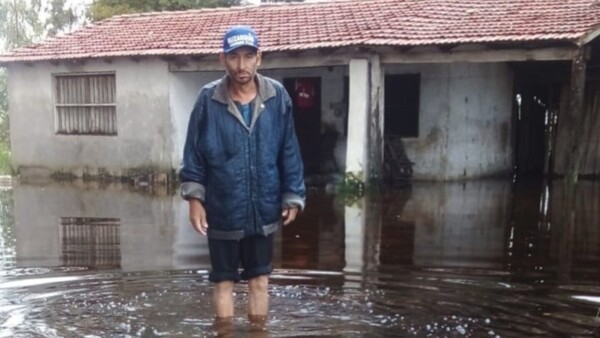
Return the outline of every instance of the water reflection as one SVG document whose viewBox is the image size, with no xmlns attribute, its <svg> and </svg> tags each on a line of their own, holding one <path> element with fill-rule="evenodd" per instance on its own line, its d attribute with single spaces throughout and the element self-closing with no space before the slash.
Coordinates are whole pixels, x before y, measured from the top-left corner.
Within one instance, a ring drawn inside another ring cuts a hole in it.
<svg viewBox="0 0 600 338">
<path fill-rule="evenodd" d="M 406 246 L 414 248 L 412 252 L 412 260 L 408 260 L 410 251 L 400 257 L 408 264 L 419 266 L 444 266 L 490 268 L 497 268 L 501 266 L 503 254 L 504 231 L 508 216 L 510 195 L 510 183 L 501 181 L 475 181 L 464 183 L 432 184 L 422 184 L 414 186 L 409 197 L 400 193 L 393 197 L 384 215 L 383 237 L 392 242 L 386 245 L 389 250 L 402 244 L 393 242 L 395 232 L 399 230 L 403 232 Z M 382 252 L 382 256 L 392 256 Z"/>
<path fill-rule="evenodd" d="M 137 271 L 149 269 L 173 269 L 173 245 L 175 234 L 174 220 L 177 214 L 173 207 L 175 197 L 169 195 L 153 196 L 132 191 L 123 186 L 114 185 L 99 189 L 89 189 L 83 186 L 60 184 L 49 184 L 44 186 L 18 185 L 14 186 L 14 212 L 16 228 L 17 252 L 17 262 L 19 266 L 71 266 L 75 263 L 91 268 L 110 268 L 119 267 L 124 271 Z"/>
<path fill-rule="evenodd" d="M 411 188 L 355 200 L 311 190 L 307 209 L 298 221 L 283 228 L 276 236 L 275 270 L 270 288 L 272 307 L 269 321 L 264 325 L 250 324 L 243 316 L 247 285 L 236 285 L 236 313 L 241 314 L 228 324 L 213 322 L 207 273 L 209 263 L 206 241 L 187 224 L 187 205 L 175 195 L 163 193 L 148 194 L 117 185 L 100 187 L 77 184 L 15 185 L 11 190 L 0 190 L 0 252 L 2 265 L 0 276 L 0 337 L 50 337 L 93 336 L 145 337 L 238 336 L 272 337 L 307 336 L 366 336 L 473 337 L 572 336 L 593 337 L 600 334 L 600 222 L 600 191 L 597 184 L 583 181 L 577 196 L 574 227 L 562 226 L 561 185 L 544 186 L 538 182 L 473 181 L 465 183 L 415 183 Z"/>
</svg>

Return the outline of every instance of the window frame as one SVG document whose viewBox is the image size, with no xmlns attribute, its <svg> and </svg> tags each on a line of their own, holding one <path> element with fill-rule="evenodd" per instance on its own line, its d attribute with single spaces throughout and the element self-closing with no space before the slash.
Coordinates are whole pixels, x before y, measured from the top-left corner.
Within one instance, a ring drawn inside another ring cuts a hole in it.
<svg viewBox="0 0 600 338">
<path fill-rule="evenodd" d="M 77 72 L 55 73 L 52 74 L 52 89 L 54 118 L 54 134 L 62 136 L 118 136 L 117 113 L 117 83 L 116 72 L 112 71 L 98 72 Z M 114 92 L 112 93 L 113 99 L 113 103 L 92 103 L 88 102 L 84 103 L 59 103 L 59 90 L 58 92 L 59 79 L 64 78 L 73 78 L 82 77 L 89 78 L 95 76 L 112 76 L 114 83 Z M 59 111 L 60 108 L 68 108 L 70 107 L 82 107 L 86 108 L 101 107 L 106 107 L 113 108 L 114 112 L 114 130 L 98 132 L 69 132 L 61 130 Z"/>
</svg>

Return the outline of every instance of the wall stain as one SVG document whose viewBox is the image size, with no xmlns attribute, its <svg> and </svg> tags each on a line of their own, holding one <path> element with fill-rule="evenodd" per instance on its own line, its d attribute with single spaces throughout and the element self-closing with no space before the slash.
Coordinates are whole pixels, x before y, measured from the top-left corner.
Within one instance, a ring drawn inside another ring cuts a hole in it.
<svg viewBox="0 0 600 338">
<path fill-rule="evenodd" d="M 438 127 L 433 127 L 427 135 L 423 140 L 423 141 L 418 143 L 418 151 L 429 150 L 440 145 L 444 139 L 445 135 L 444 130 Z"/>
<path fill-rule="evenodd" d="M 501 149 L 508 149 L 510 144 L 510 130 L 508 122 L 504 122 L 500 124 L 500 131 L 499 135 L 500 139 L 499 142 L 501 146 Z"/>
</svg>

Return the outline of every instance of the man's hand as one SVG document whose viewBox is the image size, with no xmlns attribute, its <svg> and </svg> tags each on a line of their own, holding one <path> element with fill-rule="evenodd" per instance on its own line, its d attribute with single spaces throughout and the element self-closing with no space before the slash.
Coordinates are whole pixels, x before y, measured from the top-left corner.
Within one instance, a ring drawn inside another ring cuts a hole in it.
<svg viewBox="0 0 600 338">
<path fill-rule="evenodd" d="M 282 213 L 283 223 L 284 226 L 289 224 L 294 221 L 298 213 L 298 208 L 296 207 L 290 207 L 292 208 L 287 208 L 283 209 Z"/>
<path fill-rule="evenodd" d="M 189 199 L 189 218 L 191 223 L 195 230 L 199 232 L 203 235 L 206 235 L 208 227 L 208 224 L 206 218 L 206 212 L 203 206 L 201 201 L 196 199 Z"/>
</svg>

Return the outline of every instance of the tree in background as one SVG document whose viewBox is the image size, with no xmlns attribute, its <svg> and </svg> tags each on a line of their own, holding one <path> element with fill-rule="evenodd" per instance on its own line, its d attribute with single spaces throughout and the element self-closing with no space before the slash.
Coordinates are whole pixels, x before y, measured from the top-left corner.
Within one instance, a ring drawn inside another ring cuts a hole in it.
<svg viewBox="0 0 600 338">
<path fill-rule="evenodd" d="M 32 42 L 43 34 L 43 25 L 40 19 L 39 15 L 42 9 L 41 0 L 0 0 L 0 38 L 4 43 L 4 49 L 7 50 L 28 44 Z"/>
<path fill-rule="evenodd" d="M 88 17 L 91 21 L 98 21 L 115 15 L 156 11 L 172 11 L 185 10 L 199 8 L 209 8 L 233 6 L 242 4 L 244 0 L 94 0 L 89 8 Z"/>
<path fill-rule="evenodd" d="M 86 8 L 83 4 L 78 6 L 74 5 L 68 5 L 66 0 L 50 0 L 44 11 L 47 17 L 44 23 L 44 29 L 47 36 L 52 37 L 62 32 L 70 32 L 77 26 L 84 23 Z"/>
</svg>

